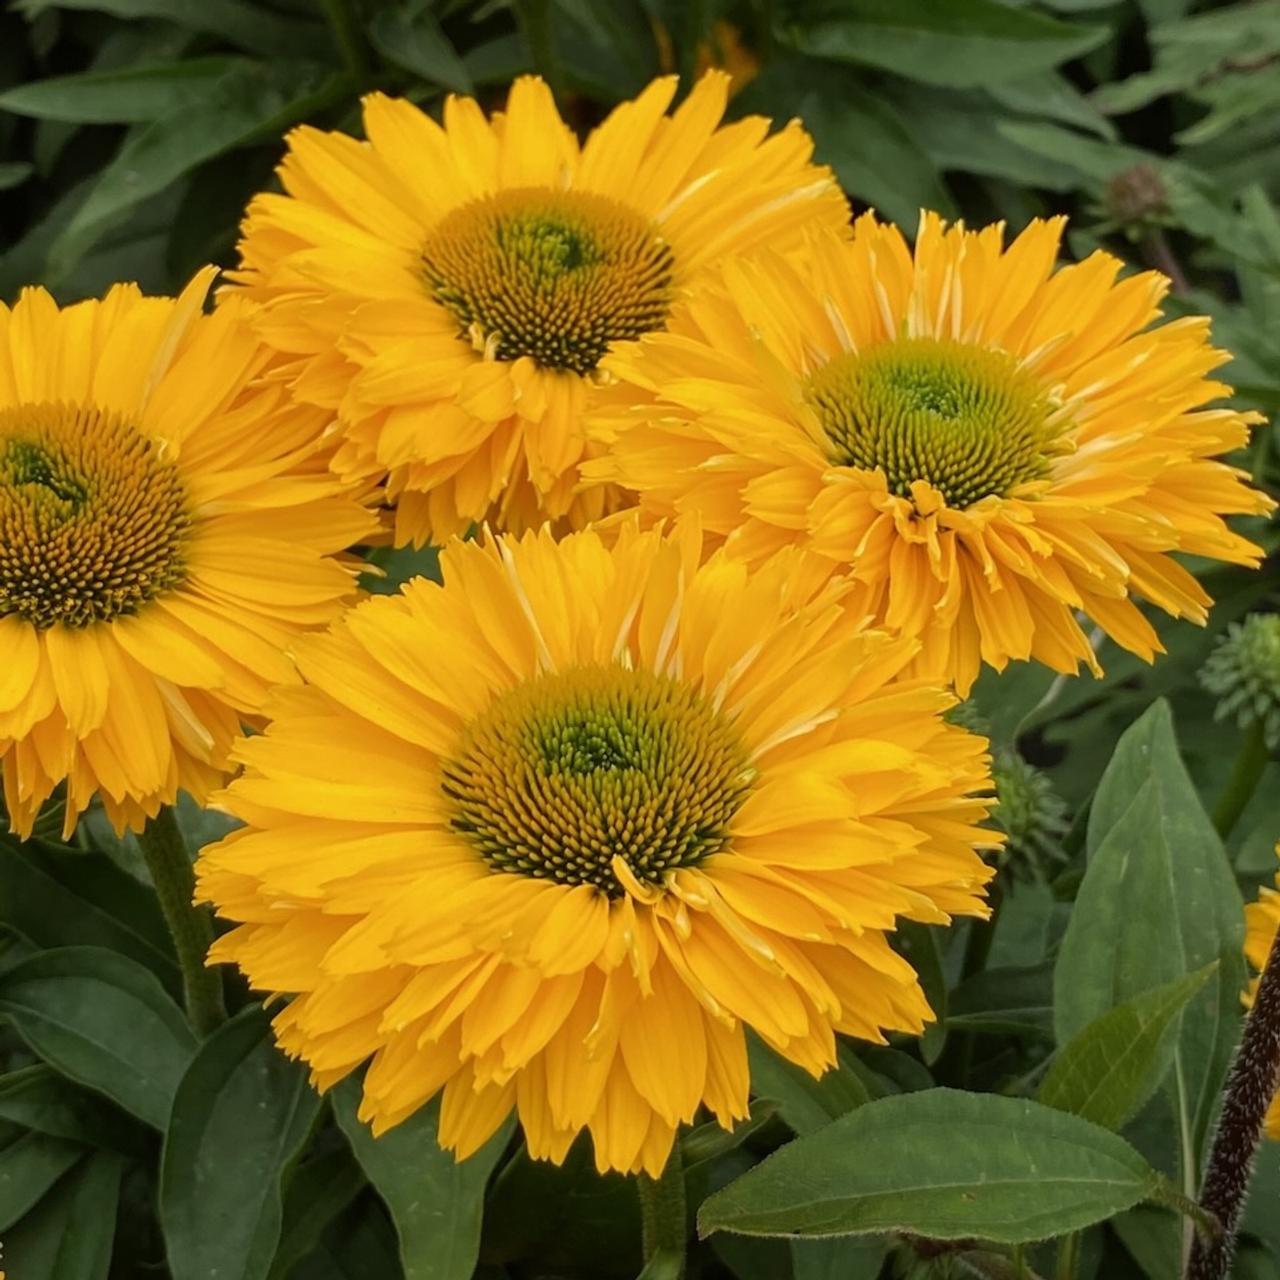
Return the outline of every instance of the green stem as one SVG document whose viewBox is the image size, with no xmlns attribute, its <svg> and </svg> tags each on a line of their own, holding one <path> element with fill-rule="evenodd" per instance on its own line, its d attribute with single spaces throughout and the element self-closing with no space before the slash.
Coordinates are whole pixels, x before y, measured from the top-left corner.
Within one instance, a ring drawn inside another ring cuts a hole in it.
<svg viewBox="0 0 1280 1280">
<path fill-rule="evenodd" d="M 370 69 L 361 25 L 355 12 L 352 0 L 320 0 L 333 37 L 334 43 L 348 70 L 357 80 L 364 81 L 368 77 Z"/>
<path fill-rule="evenodd" d="M 662 1274 L 672 1280 L 683 1280 L 686 1248 L 687 1226 L 684 1174 L 679 1144 L 676 1142 L 661 1176 L 656 1180 L 643 1173 L 636 1178 L 641 1210 L 643 1253 L 646 1266 L 645 1274 L 656 1274 L 659 1268 L 653 1265 L 656 1259 L 669 1259 L 669 1266 L 662 1268 Z"/>
<path fill-rule="evenodd" d="M 1262 721 L 1256 720 L 1247 730 L 1227 785 L 1215 808 L 1213 818 L 1216 829 L 1224 839 L 1229 836 L 1247 806 L 1266 767 L 1269 756 Z"/>
<path fill-rule="evenodd" d="M 175 949 L 183 982 L 185 1006 L 189 1020 L 198 1034 L 204 1036 L 225 1020 L 221 980 L 217 970 L 206 967 L 205 958 L 214 937 L 212 918 L 208 909 L 194 905 L 195 878 L 191 859 L 172 808 L 166 805 L 144 828 L 139 840 Z"/>
<path fill-rule="evenodd" d="M 1081 1237 L 1077 1231 L 1059 1238 L 1057 1253 L 1056 1280 L 1077 1280 Z"/>
</svg>

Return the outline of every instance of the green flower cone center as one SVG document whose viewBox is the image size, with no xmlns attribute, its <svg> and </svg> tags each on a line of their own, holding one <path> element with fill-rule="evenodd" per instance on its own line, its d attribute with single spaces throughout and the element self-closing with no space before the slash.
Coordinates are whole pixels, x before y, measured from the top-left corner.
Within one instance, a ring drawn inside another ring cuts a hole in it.
<svg viewBox="0 0 1280 1280">
<path fill-rule="evenodd" d="M 1058 433 L 1051 402 L 1036 380 L 1006 353 L 946 340 L 901 339 L 832 359 L 809 378 L 804 397 L 817 416 L 835 464 L 865 470 L 883 470 L 891 493 L 909 498 L 913 482 L 926 481 L 941 493 L 950 507 L 963 509 L 989 496 L 1007 496 L 1020 486 L 1046 476 Z"/>
</svg>

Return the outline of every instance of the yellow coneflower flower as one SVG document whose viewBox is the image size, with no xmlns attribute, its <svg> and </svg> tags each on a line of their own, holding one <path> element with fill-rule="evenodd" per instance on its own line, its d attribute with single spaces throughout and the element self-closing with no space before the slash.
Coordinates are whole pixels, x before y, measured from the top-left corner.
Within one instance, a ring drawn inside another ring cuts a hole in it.
<svg viewBox="0 0 1280 1280">
<path fill-rule="evenodd" d="M 1264 886 L 1260 889 L 1258 900 L 1245 907 L 1246 928 L 1245 954 L 1250 965 L 1259 972 L 1265 967 L 1280 925 L 1280 873 L 1276 873 L 1277 890 Z M 1271 1102 L 1266 1117 L 1266 1136 L 1280 1142 L 1280 1093 Z M 1246 995 L 1246 1005 L 1252 1007 L 1260 978 L 1254 977 Z M 1275 850 L 1280 856 L 1280 843 Z"/>
<path fill-rule="evenodd" d="M 851 241 L 817 237 L 802 265 L 766 255 L 727 266 L 717 287 L 700 289 L 660 333 L 621 348 L 604 363 L 625 384 L 618 411 L 601 411 L 597 427 L 614 451 L 588 468 L 592 478 L 629 485 L 651 513 L 695 511 L 740 554 L 754 560 L 795 541 L 812 548 L 858 584 L 854 604 L 884 627 L 922 639 L 918 670 L 953 679 L 963 697 L 984 662 L 1001 670 L 1009 660 L 1034 658 L 1063 673 L 1099 665 L 1075 614 L 1079 610 L 1125 648 L 1150 661 L 1162 645 L 1132 597 L 1200 623 L 1211 601 L 1197 581 L 1167 553 L 1178 551 L 1248 565 L 1258 564 L 1260 549 L 1228 529 L 1221 515 L 1270 511 L 1271 500 L 1246 486 L 1244 474 L 1213 458 L 1244 444 L 1256 415 L 1205 406 L 1230 390 L 1207 376 L 1228 357 L 1208 344 L 1208 319 L 1185 318 L 1151 328 L 1168 281 L 1153 271 L 1119 279 L 1120 261 L 1104 253 L 1054 271 L 1063 220 L 1036 221 L 1005 248 L 1000 225 L 973 232 L 925 214 L 913 254 L 897 230 L 865 215 Z"/>
<path fill-rule="evenodd" d="M 399 542 L 441 540 L 482 519 L 509 529 L 567 516 L 573 525 L 604 510 L 606 495 L 575 496 L 586 443 L 583 422 L 599 379 L 598 365 L 614 343 L 663 328 L 671 305 L 708 263 L 762 244 L 794 245 L 807 225 L 844 226 L 848 208 L 828 170 L 811 165 L 812 141 L 796 122 L 769 137 L 767 121 L 752 117 L 720 128 L 729 77 L 713 72 L 701 80 L 676 112 L 666 115 L 677 81 L 665 77 L 613 112 L 581 146 L 561 120 L 547 85 L 529 76 L 515 82 L 505 112 L 487 119 L 473 99 L 449 98 L 441 127 L 411 103 L 373 94 L 363 103 L 367 142 L 306 127 L 293 131 L 280 173 L 286 193 L 257 196 L 244 223 L 238 282 L 264 306 L 258 327 L 266 342 L 295 358 L 294 392 L 301 400 L 339 410 L 347 440 L 335 463 L 347 475 L 387 474 Z"/>
<path fill-rule="evenodd" d="M 373 521 L 326 470 L 313 465 L 324 416 L 290 404 L 281 385 L 255 383 L 268 357 L 246 322 L 247 303 L 237 302 L 208 317 L 200 313 L 213 271 L 199 275 L 179 299 L 145 298 L 131 285 L 61 310 L 43 289 L 27 289 L 12 309 L 0 305 L 0 685 L 0 760 L 10 824 L 27 835 L 42 804 L 65 779 L 67 834 L 96 793 L 117 829 L 139 826 L 182 788 L 201 798 L 221 782 L 242 715 L 260 711 L 270 686 L 296 677 L 286 651 L 298 633 L 326 625 L 355 594 L 354 568 L 334 556 L 369 533 Z"/>
<path fill-rule="evenodd" d="M 943 923 L 954 913 L 982 914 L 981 889 L 990 873 L 974 848 L 999 839 L 979 826 L 991 806 L 985 739 L 943 721 L 952 696 L 924 682 L 893 683 L 914 645 L 860 630 L 797 552 L 755 571 L 719 553 L 704 563 L 697 534 L 639 533 L 630 522 L 608 547 L 597 532 L 451 544 L 442 555 L 443 588 L 424 580 L 360 606 L 299 654 L 306 687 L 283 691 L 269 730 L 237 748 L 245 769 L 223 801 L 247 826 L 201 855 L 197 894 L 239 925 L 215 944 L 211 959 L 237 963 L 257 989 L 295 995 L 275 1020 L 281 1047 L 308 1062 L 323 1089 L 368 1060 L 361 1116 L 383 1132 L 443 1089 L 440 1140 L 465 1158 L 516 1108 L 533 1155 L 560 1162 L 579 1131 L 590 1129 L 600 1169 L 662 1171 L 677 1128 L 703 1105 L 726 1127 L 748 1110 L 745 1026 L 816 1075 L 835 1062 L 834 1031 L 879 1041 L 885 1028 L 917 1033 L 931 1015 L 912 970 L 887 943 L 898 916 Z"/>
</svg>

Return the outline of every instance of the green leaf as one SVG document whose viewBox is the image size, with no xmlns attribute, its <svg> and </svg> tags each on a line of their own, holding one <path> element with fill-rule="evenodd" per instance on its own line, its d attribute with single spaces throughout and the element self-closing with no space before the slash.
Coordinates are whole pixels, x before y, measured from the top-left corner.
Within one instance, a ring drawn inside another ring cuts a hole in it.
<svg viewBox="0 0 1280 1280">
<path fill-rule="evenodd" d="M 1052 969 L 1048 964 L 1013 968 L 991 968 L 978 973 L 955 989 L 949 999 L 949 1024 L 952 1029 L 1000 1035 L 1015 1035 L 1033 1039 L 1052 1039 L 1053 1008 Z"/>
<path fill-rule="evenodd" d="M 966 0 L 962 6 L 951 0 L 913 0 L 909 5 L 897 0 L 828 0 L 827 4 L 807 5 L 802 8 L 803 19 L 784 33 L 791 46 L 811 56 L 870 65 L 928 83 L 950 87 L 984 87 L 999 81 L 1020 80 L 1050 69 L 1097 46 L 1109 35 L 1106 27 L 1073 25 L 1028 9 L 1014 9 L 995 0 Z"/>
<path fill-rule="evenodd" d="M 143 123 L 167 112 L 200 102 L 218 79 L 235 68 L 249 66 L 245 59 L 226 57 L 201 57 L 157 65 L 56 77 L 19 85 L 0 94 L 0 108 L 21 115 L 77 123 Z"/>
<path fill-rule="evenodd" d="M 935 1021 L 928 1026 L 920 1040 L 921 1056 L 927 1066 L 934 1066 L 945 1047 L 947 1029 L 948 992 L 937 931 L 930 926 L 903 919 L 899 924 L 894 943 L 918 974 L 921 988 L 935 1016 Z"/>
<path fill-rule="evenodd" d="M 1058 72 L 1049 72 L 1023 80 L 993 82 L 989 88 L 990 96 L 1005 109 L 1020 114 L 1054 120 L 1067 125 L 1073 125 L 1107 139 L 1116 138 L 1116 129 L 1089 99 L 1085 98 L 1066 77 Z"/>
<path fill-rule="evenodd" d="M 50 9 L 95 11 L 126 19 L 161 19 L 191 31 L 216 35 L 252 53 L 291 57 L 321 55 L 329 51 L 326 33 L 317 25 L 293 16 L 287 17 L 273 13 L 269 6 L 246 0 L 19 0 L 18 7 L 31 16 Z"/>
<path fill-rule="evenodd" d="M 211 85 L 198 106 L 182 107 L 132 131 L 112 162 L 101 171 L 85 199 L 49 250 L 49 272 L 55 280 L 64 275 L 97 240 L 141 201 L 165 189 L 205 161 L 261 138 L 272 138 L 288 126 L 346 95 L 350 80 L 309 64 L 270 64 L 248 64 L 233 70 Z"/>
<path fill-rule="evenodd" d="M 913 83 L 896 90 L 886 89 L 885 97 L 939 172 L 968 172 L 999 178 L 1025 186 L 1068 191 L 1075 176 L 1058 168 L 1051 161 L 1003 137 L 996 126 L 1007 116 L 982 94 L 937 89 Z M 1006 722 L 1012 729 L 1032 710 L 1052 684 L 1055 672 L 1035 664 L 1012 664 L 1002 674 L 985 667 L 974 694 L 998 733 Z M 998 716 L 993 716 L 983 701 L 984 686 L 999 686 Z"/>
<path fill-rule="evenodd" d="M 83 1148 L 78 1144 L 36 1133 L 27 1133 L 0 1151 L 0 1232 L 6 1231 L 27 1213 L 44 1195 L 84 1154 Z"/>
<path fill-rule="evenodd" d="M 1001 1243 L 1022 1243 L 1079 1230 L 1128 1208 L 1155 1192 L 1157 1176 L 1136 1151 L 1119 1137 L 1081 1119 L 1027 1100 L 939 1089 L 887 1098 L 863 1106 L 817 1132 L 795 1140 L 704 1202 L 698 1218 L 702 1235 L 721 1229 L 752 1235 L 826 1236 L 901 1231 L 942 1239 L 977 1237 Z"/>
<path fill-rule="evenodd" d="M 280 1241 L 269 1273 L 271 1280 L 285 1280 L 295 1265 L 301 1262 L 320 1243 L 323 1233 L 368 1183 L 348 1149 L 338 1149 L 311 1159 L 297 1168 L 289 1179 L 284 1199 Z"/>
<path fill-rule="evenodd" d="M 267 1015 L 255 1006 L 220 1028 L 200 1046 L 177 1090 L 162 1161 L 158 1201 L 173 1280 L 259 1280 L 268 1275 L 280 1236 L 282 1219 L 281 1185 L 284 1174 L 310 1133 L 322 1105 L 302 1065 L 289 1060 L 276 1048 Z"/>
<path fill-rule="evenodd" d="M 23 185 L 34 171 L 33 165 L 26 162 L 5 162 L 0 164 L 0 191 L 11 189 Z"/>
<path fill-rule="evenodd" d="M 122 1165 L 120 1157 L 100 1152 L 81 1162 L 73 1171 L 63 1178 L 22 1221 L 5 1233 L 3 1261 L 14 1280 L 107 1280 L 115 1234 Z"/>
<path fill-rule="evenodd" d="M 0 974 L 0 1013 L 9 1018 L 33 1052 L 72 1079 L 105 1094 L 133 1115 L 161 1131 L 167 1126 L 174 1094 L 195 1048 L 195 1038 L 182 1014 L 150 972 L 126 957 L 97 947 L 72 947 L 40 953 Z"/>
<path fill-rule="evenodd" d="M 748 1037 L 748 1047 L 752 1093 L 757 1097 L 772 1100 L 778 1104 L 782 1118 L 799 1135 L 812 1133 L 824 1127 L 834 1119 L 871 1101 L 872 1095 L 863 1080 L 843 1061 L 819 1078 L 813 1077 L 803 1068 L 784 1058 L 753 1035 Z"/>
<path fill-rule="evenodd" d="M 351 1077 L 332 1091 L 334 1113 L 362 1167 L 387 1205 L 399 1236 L 405 1280 L 472 1280 L 478 1254 L 484 1193 L 488 1177 L 505 1147 L 514 1124 L 509 1119 L 479 1152 L 461 1163 L 437 1143 L 438 1097 L 377 1140 L 358 1116 L 360 1081 Z"/>
<path fill-rule="evenodd" d="M 794 1240 L 790 1242 L 794 1280 L 875 1280 L 880 1275 L 886 1248 L 885 1242 L 836 1237 L 828 1239 Z"/>
<path fill-rule="evenodd" d="M 1088 835 L 1092 853 L 1055 967 L 1055 1020 L 1059 1043 L 1065 1043 L 1113 1007 L 1217 962 L 1217 975 L 1187 1006 L 1178 1048 L 1188 1095 L 1191 1149 L 1199 1153 L 1237 1037 L 1240 993 L 1246 977 L 1243 956 L 1243 903 L 1220 840 L 1202 806 L 1179 755 L 1168 705 L 1159 700 L 1121 737 L 1092 803 Z"/>
<path fill-rule="evenodd" d="M 136 1122 L 102 1099 L 76 1085 L 41 1063 L 0 1077 L 0 1119 L 39 1133 L 116 1151 L 128 1155 L 138 1155 L 145 1149 Z"/>
<path fill-rule="evenodd" d="M 370 41 L 379 52 L 391 62 L 432 83 L 459 93 L 470 94 L 474 86 L 469 72 L 432 13 L 420 4 L 404 3 L 384 9 L 375 14 L 368 27 Z"/>
<path fill-rule="evenodd" d="M 1088 136 L 1055 124 L 1011 120 L 999 122 L 996 129 L 1003 138 L 1060 165 L 1064 179 L 1074 177 L 1074 185 L 1085 190 L 1100 191 L 1107 181 L 1116 175 L 1139 164 L 1151 163 L 1155 157 L 1137 148 Z"/>
<path fill-rule="evenodd" d="M 922 207 L 952 213 L 955 206 L 933 162 L 886 97 L 868 92 L 840 69 L 794 58 L 779 60 L 755 79 L 734 103 L 738 109 L 784 119 L 799 115 L 815 141 L 815 160 L 831 166 L 844 189 L 859 200 L 876 207 L 885 217 L 913 228 Z"/>
<path fill-rule="evenodd" d="M 632 1280 L 640 1265 L 641 1226 L 639 1201 L 631 1178 L 618 1174 L 600 1175 L 596 1169 L 590 1135 L 581 1133 L 572 1143 L 561 1165 L 531 1158 L 523 1142 L 490 1181 L 486 1192 L 481 1253 L 492 1264 L 518 1264 L 521 1259 L 535 1256 L 549 1274 L 592 1276 L 602 1255 L 617 1261 L 613 1271 L 622 1273 L 619 1280 Z M 747 1156 L 730 1153 L 725 1162 L 746 1168 Z M 692 1191 L 701 1199 L 699 1188 L 701 1179 L 694 1173 Z"/>
<path fill-rule="evenodd" d="M 660 1249 L 647 1261 L 637 1280 L 681 1280 L 684 1275 L 684 1256 L 676 1249 Z"/>
<path fill-rule="evenodd" d="M 732 1130 L 725 1130 L 717 1121 L 708 1121 L 686 1132 L 680 1142 L 683 1168 L 687 1174 L 698 1165 L 717 1159 L 738 1147 L 750 1137 L 764 1128 L 781 1109 L 771 1100 L 757 1100 L 751 1105 L 749 1116 L 735 1125 Z"/>
<path fill-rule="evenodd" d="M 0 921 L 43 949 L 89 945 L 116 951 L 148 967 L 175 996 L 181 991 L 181 982 L 171 943 L 154 893 L 101 853 L 74 851 L 38 840 L 19 845 L 8 839 L 0 839 Z"/>
<path fill-rule="evenodd" d="M 1163 1081 L 1173 1063 L 1180 1013 L 1213 975 L 1217 962 L 1110 1009 L 1081 1030 L 1055 1057 L 1039 1089 L 1039 1101 L 1117 1131 L 1146 1103 Z"/>
</svg>

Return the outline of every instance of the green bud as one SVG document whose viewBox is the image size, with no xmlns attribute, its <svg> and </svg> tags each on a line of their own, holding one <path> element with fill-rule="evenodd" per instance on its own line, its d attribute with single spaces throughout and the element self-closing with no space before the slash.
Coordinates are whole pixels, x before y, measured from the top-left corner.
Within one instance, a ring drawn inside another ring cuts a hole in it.
<svg viewBox="0 0 1280 1280">
<path fill-rule="evenodd" d="M 1062 842 L 1068 828 L 1066 804 L 1055 791 L 1049 778 L 1012 749 L 1000 749 L 995 754 L 993 772 L 997 801 L 993 816 L 995 825 L 1006 833 L 1007 841 L 1000 860 L 1014 875 L 1039 880 L 1045 877 L 1045 863 L 1065 861 Z"/>
<path fill-rule="evenodd" d="M 1202 669 L 1200 679 L 1205 689 L 1219 699 L 1215 715 L 1219 720 L 1233 717 L 1242 730 L 1261 724 L 1266 745 L 1272 751 L 1280 747 L 1280 614 L 1252 614 L 1241 623 L 1231 624 Z"/>
</svg>

